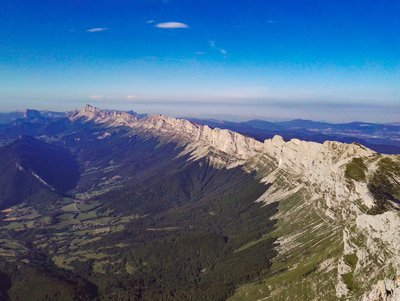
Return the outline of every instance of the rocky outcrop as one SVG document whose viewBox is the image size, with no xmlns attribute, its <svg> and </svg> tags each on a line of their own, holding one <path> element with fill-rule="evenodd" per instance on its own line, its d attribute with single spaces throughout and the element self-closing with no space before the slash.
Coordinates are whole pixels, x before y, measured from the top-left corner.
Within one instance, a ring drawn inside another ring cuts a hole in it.
<svg viewBox="0 0 400 301">
<path fill-rule="evenodd" d="M 358 228 L 366 234 L 367 239 L 366 244 L 368 248 L 368 252 L 376 258 L 380 258 L 386 265 L 390 265 L 396 270 L 400 271 L 400 215 L 396 212 L 389 211 L 382 214 L 374 215 L 360 214 L 356 219 L 356 224 Z M 389 254 L 389 256 L 385 256 L 385 252 Z"/>
<path fill-rule="evenodd" d="M 378 282 L 369 293 L 367 293 L 362 297 L 361 301 L 399 301 L 400 299 L 400 277 L 398 278 L 393 280 L 387 279 L 379 281 Z"/>
<path fill-rule="evenodd" d="M 130 126 L 135 123 L 138 118 L 126 112 L 120 111 L 104 111 L 90 105 L 87 105 L 79 111 L 76 111 L 68 113 L 69 120 L 76 121 L 81 120 L 84 122 L 93 122 L 101 124 L 106 124 L 107 126 L 111 126 L 115 127 L 120 126 Z"/>
</svg>

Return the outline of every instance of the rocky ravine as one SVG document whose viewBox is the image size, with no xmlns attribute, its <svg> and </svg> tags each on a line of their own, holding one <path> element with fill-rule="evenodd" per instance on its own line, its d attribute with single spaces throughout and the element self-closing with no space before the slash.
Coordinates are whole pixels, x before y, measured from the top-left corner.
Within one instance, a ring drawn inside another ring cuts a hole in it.
<svg viewBox="0 0 400 301">
<path fill-rule="evenodd" d="M 228 130 L 214 129 L 184 120 L 158 115 L 140 119 L 125 112 L 105 112 L 89 105 L 80 111 L 69 113 L 69 118 L 73 121 L 94 122 L 105 127 L 127 127 L 131 129 L 132 135 L 137 134 L 159 137 L 160 141 L 173 141 L 186 148 L 182 154 L 190 154 L 192 160 L 206 157 L 218 168 L 229 168 L 241 165 L 246 171 L 257 171 L 261 181 L 272 185 L 258 201 L 267 203 L 280 202 L 280 210 L 276 217 L 278 221 L 277 235 L 280 243 L 276 266 L 281 271 L 279 283 L 289 282 L 298 298 L 321 300 L 347 299 L 368 301 L 377 300 L 399 300 L 400 252 L 400 217 L 395 205 L 380 214 L 368 214 L 376 202 L 367 184 L 376 173 L 382 160 L 387 160 L 400 167 L 400 156 L 384 156 L 362 146 L 328 141 L 322 144 L 302 141 L 296 139 L 286 142 L 279 136 L 261 142 Z M 274 284 L 273 280 L 267 280 L 261 284 L 243 287 L 232 299 L 240 299 L 244 296 L 254 296 L 260 299 L 273 300 L 279 295 L 282 300 L 294 298 L 284 293 L 281 285 Z M 356 158 L 361 162 L 365 178 L 359 179 L 350 177 L 347 173 L 350 165 Z M 400 169 L 390 175 L 390 180 L 393 185 L 400 183 Z M 323 281 L 318 286 L 314 281 Z M 107 139 L 107 135 L 103 135 L 100 139 Z M 290 227 L 298 222 L 297 228 Z M 309 266 L 302 265 L 303 259 Z M 332 251 L 325 253 L 325 249 Z"/>
</svg>

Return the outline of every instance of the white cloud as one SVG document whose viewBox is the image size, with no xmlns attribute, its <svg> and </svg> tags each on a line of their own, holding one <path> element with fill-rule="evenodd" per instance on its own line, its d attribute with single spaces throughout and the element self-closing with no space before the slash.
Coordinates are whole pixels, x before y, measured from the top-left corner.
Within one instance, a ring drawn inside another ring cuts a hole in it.
<svg viewBox="0 0 400 301">
<path fill-rule="evenodd" d="M 128 95 L 127 94 L 126 99 L 133 100 L 131 99 L 135 99 L 138 97 L 135 95 Z"/>
<path fill-rule="evenodd" d="M 165 22 L 163 23 L 159 23 L 155 25 L 155 27 L 163 29 L 174 29 L 189 28 L 189 26 L 187 24 L 179 22 Z"/>
<path fill-rule="evenodd" d="M 96 100 L 103 99 L 103 95 L 92 95 L 91 94 L 90 99 Z"/>
<path fill-rule="evenodd" d="M 154 20 L 150 20 L 146 21 L 147 24 L 151 24 L 155 22 Z"/>
<path fill-rule="evenodd" d="M 102 32 L 108 30 L 108 28 L 101 27 L 97 27 L 95 28 L 91 28 L 86 30 L 86 32 L 94 33 L 97 32 Z"/>
</svg>

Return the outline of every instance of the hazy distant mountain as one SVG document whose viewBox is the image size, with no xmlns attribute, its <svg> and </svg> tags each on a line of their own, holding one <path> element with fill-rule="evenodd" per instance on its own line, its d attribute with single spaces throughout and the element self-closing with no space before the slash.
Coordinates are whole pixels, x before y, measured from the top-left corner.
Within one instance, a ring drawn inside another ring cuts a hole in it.
<svg viewBox="0 0 400 301">
<path fill-rule="evenodd" d="M 275 300 L 276 295 L 283 300 L 372 300 L 396 296 L 399 284 L 395 277 L 400 274 L 400 216 L 400 156 L 380 154 L 359 144 L 334 142 L 315 143 L 294 139 L 286 141 L 280 136 L 261 141 L 220 127 L 236 127 L 242 131 L 252 131 L 260 135 L 278 130 L 293 135 L 288 125 L 256 121 L 241 123 L 207 121 L 213 127 L 162 115 L 142 116 L 128 112 L 106 111 L 88 105 L 81 109 L 53 119 L 33 112 L 28 123 L 35 138 L 17 138 L 0 149 L 0 183 L 2 208 L 10 207 L 0 215 L 0 275 L 4 287 L 0 286 L 0 296 L 16 300 L 239 300 Z M 8 125 L 6 133 L 19 133 L 28 126 L 22 120 Z M 308 127 L 327 129 L 326 125 L 306 122 Z M 359 124 L 351 124 L 351 129 L 364 127 Z M 297 120 L 289 126 L 303 124 Z"/>
<path fill-rule="evenodd" d="M 22 112 L 18 112 L 2 113 L 0 111 L 0 125 L 2 124 L 6 124 L 11 122 L 17 119 L 22 117 L 23 115 L 23 113 Z"/>
<path fill-rule="evenodd" d="M 366 146 L 378 152 L 388 154 L 400 154 L 400 126 L 396 125 L 380 124 L 360 122 L 356 122 L 340 124 L 335 124 L 298 119 L 290 121 L 278 122 L 272 122 L 261 120 L 253 120 L 242 122 L 233 122 L 191 118 L 189 119 L 200 124 L 206 124 L 212 127 L 226 128 L 255 138 L 261 141 L 271 138 L 275 135 L 280 135 L 286 140 L 297 138 L 303 140 L 322 143 L 325 141 L 338 141 L 346 143 L 358 143 Z"/>
<path fill-rule="evenodd" d="M 134 111 L 128 111 L 128 113 L 134 116 L 139 118 L 143 118 L 148 117 L 148 114 L 140 114 Z"/>
</svg>

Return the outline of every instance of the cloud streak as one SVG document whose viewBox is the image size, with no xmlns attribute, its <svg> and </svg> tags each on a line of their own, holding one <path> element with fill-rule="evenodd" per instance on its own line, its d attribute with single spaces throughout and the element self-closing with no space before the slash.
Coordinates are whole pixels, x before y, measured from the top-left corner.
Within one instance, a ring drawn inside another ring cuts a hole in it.
<svg viewBox="0 0 400 301">
<path fill-rule="evenodd" d="M 217 46 L 215 42 L 216 41 L 210 40 L 209 39 L 209 44 L 211 48 L 219 52 L 221 55 L 225 56 L 229 53 L 228 52 L 226 49 L 218 47 Z"/>
<path fill-rule="evenodd" d="M 226 50 L 222 48 L 218 48 L 218 51 L 223 55 L 227 55 L 227 50 Z"/>
<path fill-rule="evenodd" d="M 91 33 L 102 32 L 108 30 L 108 28 L 102 27 L 97 27 L 95 28 L 90 28 L 85 31 Z"/>
<path fill-rule="evenodd" d="M 155 25 L 156 28 L 165 29 L 182 29 L 189 28 L 189 26 L 187 24 L 179 22 L 162 22 L 164 23 L 159 23 Z"/>
</svg>

